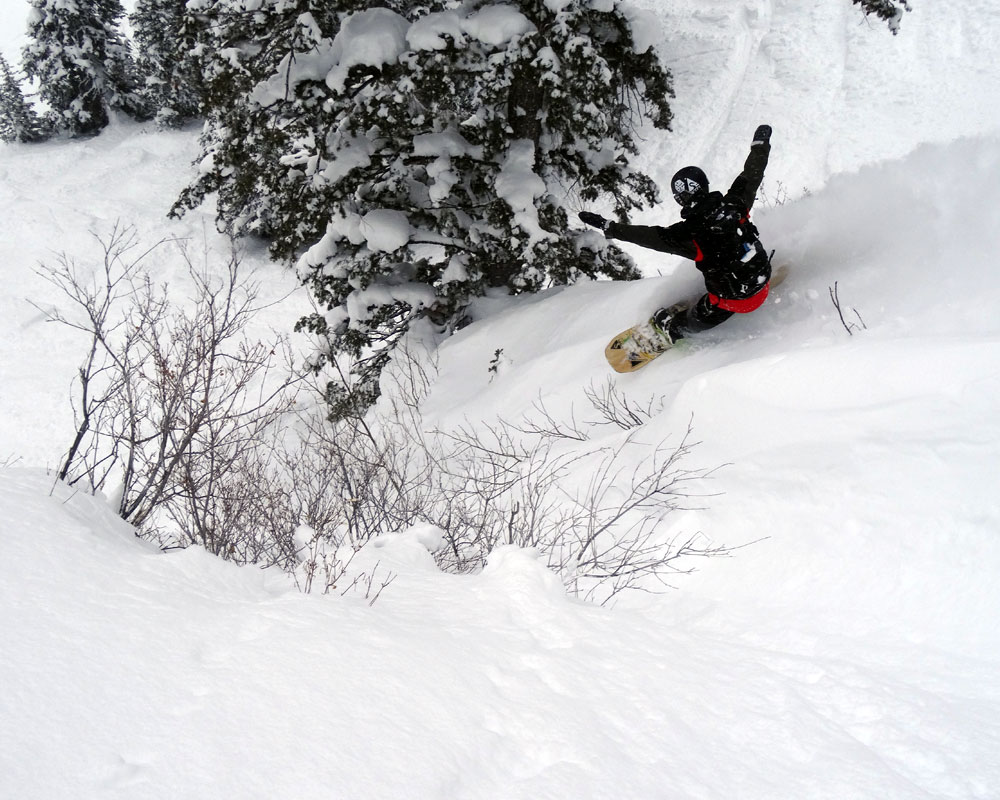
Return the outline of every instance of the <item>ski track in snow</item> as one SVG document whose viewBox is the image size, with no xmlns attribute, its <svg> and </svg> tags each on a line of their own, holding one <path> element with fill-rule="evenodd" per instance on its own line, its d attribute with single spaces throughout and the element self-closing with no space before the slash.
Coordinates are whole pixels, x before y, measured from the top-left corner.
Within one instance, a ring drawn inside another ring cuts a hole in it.
<svg viewBox="0 0 1000 800">
<path fill-rule="evenodd" d="M 135 224 L 144 243 L 181 236 L 217 258 L 223 250 L 207 207 L 179 222 L 163 219 L 197 152 L 196 131 L 165 133 L 123 124 L 90 141 L 0 148 L 1 256 L 9 288 L 0 299 L 0 461 L 18 460 L 0 473 L 0 796 L 15 798 L 286 798 L 501 800 L 556 798 L 992 799 L 1000 782 L 1000 587 L 1000 507 L 995 486 L 1000 454 L 1000 272 L 995 267 L 1000 161 L 1000 11 L 991 0 L 914 4 L 896 38 L 848 4 L 778 0 L 645 2 L 664 22 L 663 53 L 677 80 L 675 134 L 649 133 L 642 161 L 661 185 L 684 163 L 701 163 L 719 183 L 737 173 L 757 123 L 776 127 L 766 192 L 787 204 L 760 203 L 755 221 L 791 274 L 758 313 L 734 320 L 616 385 L 658 411 L 640 432 L 644 442 L 674 439 L 693 421 L 696 446 L 689 467 L 721 468 L 697 487 L 704 496 L 665 519 L 663 536 L 702 531 L 714 541 L 742 547 L 729 558 L 701 562 L 664 597 L 627 597 L 613 610 L 574 601 L 528 551 L 501 549 L 481 576 L 442 575 L 414 532 L 388 533 L 360 555 L 360 566 L 394 571 L 398 577 L 372 608 L 361 596 L 301 596 L 282 575 L 223 563 L 196 549 L 164 554 L 137 540 L 101 500 L 68 490 L 40 468 L 56 464 L 73 426 L 67 396 L 82 344 L 26 302 L 57 302 L 32 267 L 62 251 L 91 265 L 95 243 L 118 219 Z M 557 418 L 594 419 L 583 394 L 608 376 L 601 351 L 610 336 L 665 303 L 700 291 L 691 265 L 634 249 L 649 278 L 632 284 L 586 283 L 528 298 L 481 301 L 477 321 L 444 344 L 426 416 L 436 426 L 530 414 L 539 401 Z M 294 289 L 292 278 L 252 247 L 245 256 L 276 299 Z M 262 318 L 262 329 L 288 330 L 306 306 L 299 292 Z M 150 256 L 157 277 L 180 286 L 177 258 L 167 247 Z M 18 7 L 6 1 L 0 12 L 0 49 L 9 54 Z M 835 283 L 850 321 L 856 309 L 866 327 L 848 335 L 828 296 Z M 658 223 L 677 219 L 669 202 L 635 220 Z M 619 443 L 621 432 L 596 427 L 595 445 Z M 589 478 L 568 476 L 567 491 Z"/>
</svg>

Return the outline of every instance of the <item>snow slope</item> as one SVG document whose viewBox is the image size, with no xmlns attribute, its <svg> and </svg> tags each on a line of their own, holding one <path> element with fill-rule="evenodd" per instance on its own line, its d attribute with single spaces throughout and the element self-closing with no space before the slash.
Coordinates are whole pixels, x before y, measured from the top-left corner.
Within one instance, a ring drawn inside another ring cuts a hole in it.
<svg viewBox="0 0 1000 800">
<path fill-rule="evenodd" d="M 881 22 L 866 19 L 848 1 L 756 0 L 734 3 L 729 0 L 638 0 L 658 13 L 663 29 L 662 57 L 674 73 L 679 112 L 674 127 L 676 135 L 650 145 L 644 152 L 647 166 L 663 187 L 678 164 L 698 163 L 712 176 L 736 174 L 746 154 L 742 151 L 757 123 L 772 122 L 780 134 L 763 190 L 772 197 L 784 192 L 794 197 L 821 188 L 829 176 L 909 153 L 918 145 L 998 130 L 1000 115 L 992 98 L 1000 97 L 1000 73 L 995 66 L 1000 7 L 991 0 L 961 0 L 947 3 L 913 2 L 898 36 L 889 36 Z"/>
<path fill-rule="evenodd" d="M 414 532 L 387 535 L 362 557 L 399 575 L 371 608 L 361 596 L 302 596 L 280 575 L 224 564 L 195 549 L 163 554 L 136 540 L 98 499 L 71 493 L 45 473 L 66 443 L 71 419 L 66 398 L 81 343 L 46 324 L 27 300 L 52 301 L 31 267 L 57 250 L 92 258 L 93 238 L 119 218 L 134 223 L 145 240 L 184 235 L 219 249 L 206 214 L 171 223 L 162 216 L 196 150 L 193 132 L 162 133 L 123 124 L 89 142 L 0 147 L 1 255 L 8 290 L 0 297 L 0 461 L 15 461 L 0 477 L 0 796 L 22 798 L 496 798 L 993 798 L 1000 783 L 1000 512 L 996 475 L 1000 460 L 1000 284 L 994 256 L 1000 223 L 997 16 L 987 0 L 915 4 L 898 38 L 863 22 L 847 3 L 739 2 L 676 0 L 658 7 L 678 84 L 677 137 L 651 142 L 644 156 L 662 178 L 683 161 L 700 160 L 714 176 L 737 170 L 755 123 L 776 127 L 769 178 L 783 181 L 794 198 L 755 215 L 766 242 L 791 266 L 789 278 L 758 313 L 731 322 L 617 384 L 634 399 L 661 409 L 640 434 L 652 442 L 694 426 L 693 466 L 717 467 L 702 509 L 678 512 L 662 532 L 697 531 L 740 548 L 731 558 L 703 561 L 667 595 L 629 597 L 610 610 L 573 601 L 527 551 L 499 550 L 481 576 L 441 575 Z M 587 283 L 516 302 L 483 302 L 480 321 L 446 342 L 426 412 L 437 423 L 519 416 L 540 400 L 556 415 L 588 416 L 584 390 L 608 376 L 601 352 L 608 337 L 658 305 L 698 289 L 691 266 L 635 250 L 651 278 L 630 284 Z M 290 290 L 289 275 L 248 253 L 276 298 Z M 270 311 L 264 324 L 287 328 L 305 301 L 297 294 Z M 855 332 L 849 336 L 829 298 L 834 283 Z M 176 266 L 166 250 L 151 262 L 169 281 Z M 890 76 L 862 90 L 876 68 Z"/>
</svg>

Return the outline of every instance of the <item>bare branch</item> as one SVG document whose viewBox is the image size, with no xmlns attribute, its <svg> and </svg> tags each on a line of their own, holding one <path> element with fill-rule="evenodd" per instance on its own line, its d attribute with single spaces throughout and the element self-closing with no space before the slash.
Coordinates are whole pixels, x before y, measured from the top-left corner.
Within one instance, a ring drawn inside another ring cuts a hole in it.
<svg viewBox="0 0 1000 800">
<path fill-rule="evenodd" d="M 839 287 L 836 281 L 833 286 L 828 288 L 831 300 L 837 312 L 841 322 L 848 334 L 853 336 L 854 330 L 867 329 L 866 324 L 857 310 L 853 308 L 851 309 L 858 320 L 860 324 L 850 323 L 847 322 L 844 315 L 839 296 Z"/>
</svg>

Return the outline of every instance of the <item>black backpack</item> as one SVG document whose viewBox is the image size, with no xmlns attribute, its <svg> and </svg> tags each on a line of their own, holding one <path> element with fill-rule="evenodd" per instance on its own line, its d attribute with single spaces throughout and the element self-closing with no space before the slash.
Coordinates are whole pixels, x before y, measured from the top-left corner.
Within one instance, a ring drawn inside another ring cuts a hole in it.
<svg viewBox="0 0 1000 800">
<path fill-rule="evenodd" d="M 707 256 L 726 263 L 731 263 L 735 261 L 748 262 L 764 251 L 759 239 L 758 229 L 749 219 L 747 210 L 739 205 L 723 198 L 714 208 L 708 210 L 698 222 L 699 234 L 697 241 Z"/>
</svg>

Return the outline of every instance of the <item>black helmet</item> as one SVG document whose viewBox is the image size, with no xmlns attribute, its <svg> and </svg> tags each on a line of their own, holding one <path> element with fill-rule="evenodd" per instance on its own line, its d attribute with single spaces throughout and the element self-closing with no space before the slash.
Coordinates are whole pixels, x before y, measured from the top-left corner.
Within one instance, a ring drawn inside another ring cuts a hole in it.
<svg viewBox="0 0 1000 800">
<path fill-rule="evenodd" d="M 687 166 L 678 171 L 671 180 L 671 186 L 675 200 L 682 206 L 690 207 L 701 197 L 707 194 L 709 189 L 709 183 L 705 172 L 697 166 Z"/>
</svg>

